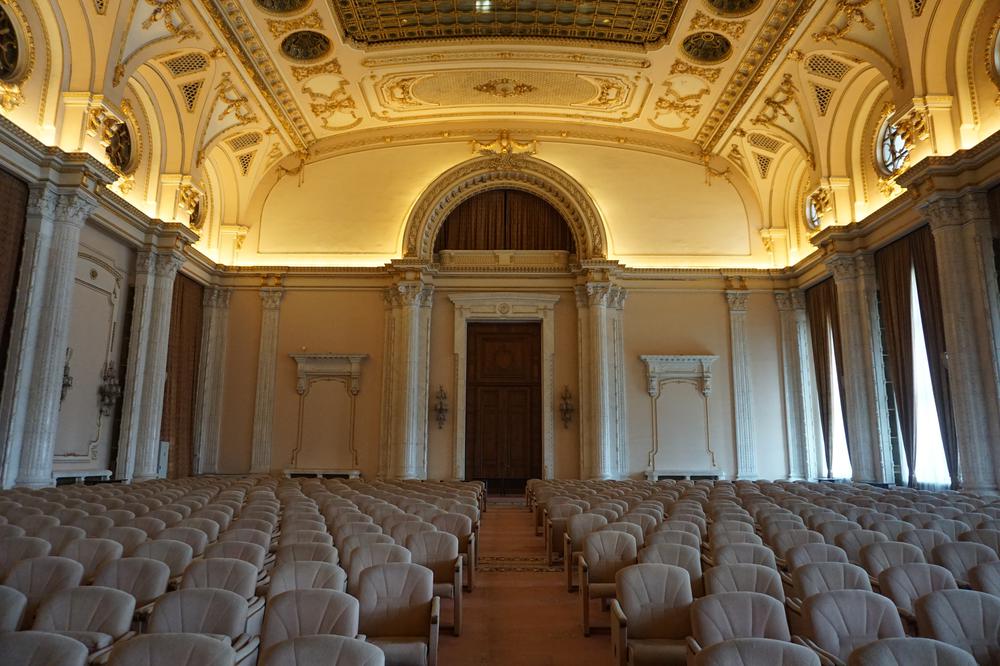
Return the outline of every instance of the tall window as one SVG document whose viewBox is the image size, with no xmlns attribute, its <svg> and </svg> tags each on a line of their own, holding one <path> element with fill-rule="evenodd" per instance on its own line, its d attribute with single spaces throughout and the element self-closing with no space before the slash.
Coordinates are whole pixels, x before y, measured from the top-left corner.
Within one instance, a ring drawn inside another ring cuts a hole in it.
<svg viewBox="0 0 1000 666">
<path fill-rule="evenodd" d="M 839 375 L 836 359 L 836 354 L 830 354 L 831 425 L 831 459 L 829 469 L 833 478 L 852 478 L 853 471 L 850 461 L 841 399 Z M 832 327 L 828 327 L 827 333 L 829 349 L 834 349 L 834 341 Z"/>
<path fill-rule="evenodd" d="M 915 424 L 915 478 L 920 484 L 951 485 L 951 479 L 946 461 L 937 408 L 934 395 L 922 321 L 918 304 L 919 298 L 915 271 L 911 271 L 911 299 L 913 304 L 911 322 L 913 345 L 913 365 Z"/>
</svg>

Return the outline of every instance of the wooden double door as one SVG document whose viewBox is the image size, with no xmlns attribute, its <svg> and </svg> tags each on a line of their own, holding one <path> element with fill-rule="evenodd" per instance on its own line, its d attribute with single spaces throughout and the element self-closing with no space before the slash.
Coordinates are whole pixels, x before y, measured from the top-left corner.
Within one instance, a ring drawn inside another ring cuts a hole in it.
<svg viewBox="0 0 1000 666">
<path fill-rule="evenodd" d="M 542 472 L 541 327 L 540 323 L 468 323 L 467 337 L 466 478 L 487 481 L 489 492 L 497 494 L 522 493 L 527 479 L 540 477 Z"/>
</svg>

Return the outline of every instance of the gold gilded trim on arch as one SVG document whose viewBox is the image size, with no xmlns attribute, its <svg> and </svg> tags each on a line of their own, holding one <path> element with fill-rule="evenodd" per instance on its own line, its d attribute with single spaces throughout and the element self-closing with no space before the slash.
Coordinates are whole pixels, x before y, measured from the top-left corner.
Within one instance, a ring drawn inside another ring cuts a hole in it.
<svg viewBox="0 0 1000 666">
<path fill-rule="evenodd" d="M 815 3 L 815 0 L 777 0 L 762 28 L 756 36 L 719 96 L 719 100 L 711 110 L 694 140 L 706 151 L 712 151 L 739 114 L 807 13 Z"/>
</svg>

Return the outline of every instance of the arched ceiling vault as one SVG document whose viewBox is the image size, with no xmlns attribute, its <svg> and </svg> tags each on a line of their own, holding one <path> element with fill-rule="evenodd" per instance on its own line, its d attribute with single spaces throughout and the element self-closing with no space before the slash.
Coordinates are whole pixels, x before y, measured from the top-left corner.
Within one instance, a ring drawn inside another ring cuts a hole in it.
<svg viewBox="0 0 1000 666">
<path fill-rule="evenodd" d="M 106 159 L 107 136 L 118 123 L 128 123 L 146 152 L 124 171 L 117 191 L 151 216 L 192 223 L 202 235 L 201 249 L 223 264 L 377 264 L 402 256 L 404 227 L 421 194 L 442 174 L 480 154 L 515 148 L 570 176 L 601 212 L 608 256 L 638 266 L 783 267 L 811 251 L 802 213 L 804 198 L 819 190 L 830 203 L 821 225 L 846 223 L 898 196 L 899 188 L 871 165 L 872 140 L 884 116 L 911 127 L 911 161 L 973 145 L 1000 127 L 996 100 L 1000 74 L 990 70 L 1000 0 L 601 0 L 561 3 L 544 0 L 244 0 L 82 0 L 70 3 L 0 0 L 0 6 L 16 24 L 31 66 L 22 66 L 0 89 L 0 112 L 45 142 Z"/>
</svg>

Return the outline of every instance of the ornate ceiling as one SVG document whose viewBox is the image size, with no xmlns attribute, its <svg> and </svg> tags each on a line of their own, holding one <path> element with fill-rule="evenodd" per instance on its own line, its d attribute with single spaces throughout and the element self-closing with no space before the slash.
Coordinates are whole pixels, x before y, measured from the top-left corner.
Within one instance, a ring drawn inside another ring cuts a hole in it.
<svg viewBox="0 0 1000 666">
<path fill-rule="evenodd" d="M 812 250 L 808 236 L 820 226 L 855 222 L 900 194 L 893 175 L 878 168 L 875 148 L 883 121 L 891 120 L 906 151 L 902 168 L 928 154 L 949 154 L 1000 128 L 1000 73 L 994 65 L 1000 0 L 82 0 L 70 3 L 0 0 L 4 54 L 0 80 L 0 111 L 47 143 L 112 158 L 122 178 L 115 189 L 151 216 L 197 223 L 202 250 L 222 263 L 379 263 L 398 254 L 404 221 L 417 196 L 442 172 L 481 153 L 482 145 L 530 146 L 530 158 L 556 165 L 588 191 L 606 218 L 610 256 L 641 266 L 787 266 Z M 119 135 L 123 122 L 132 130 L 129 145 Z M 805 221 L 806 200 L 815 214 L 810 227 Z"/>
</svg>

